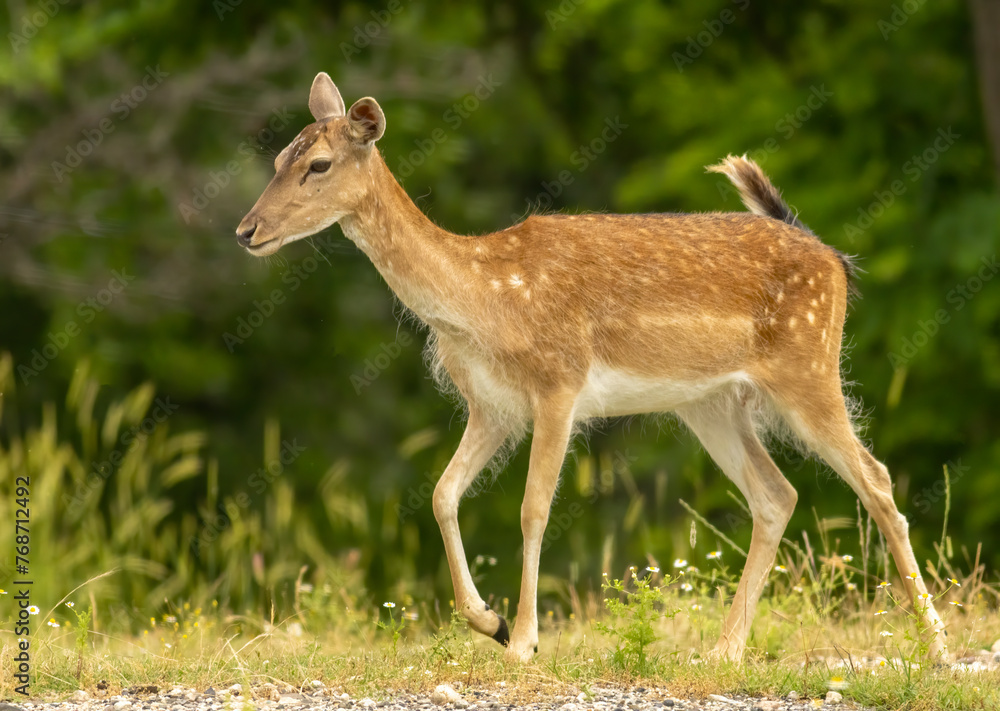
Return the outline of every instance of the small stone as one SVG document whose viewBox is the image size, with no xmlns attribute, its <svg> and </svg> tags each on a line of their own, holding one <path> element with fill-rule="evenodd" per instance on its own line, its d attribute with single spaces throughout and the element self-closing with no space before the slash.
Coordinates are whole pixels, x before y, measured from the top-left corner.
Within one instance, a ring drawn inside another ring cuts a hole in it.
<svg viewBox="0 0 1000 711">
<path fill-rule="evenodd" d="M 131 703 L 125 700 L 121 700 L 114 703 L 113 708 L 117 711 L 122 711 L 131 707 Z"/>
<path fill-rule="evenodd" d="M 675 703 L 673 699 L 665 699 L 661 704 L 665 707 L 672 707 L 676 704 Z"/>
<path fill-rule="evenodd" d="M 215 696 L 216 694 L 216 690 L 212 687 L 210 686 L 205 690 L 204 695 L 209 696 Z"/>
<path fill-rule="evenodd" d="M 996 640 L 991 647 L 991 651 L 995 653 L 1000 653 L 1000 639 Z"/>
<path fill-rule="evenodd" d="M 312 688 L 319 689 L 325 688 L 325 684 L 322 681 L 318 680 L 313 680 L 309 683 Z"/>
<path fill-rule="evenodd" d="M 236 695 L 242 695 L 242 685 L 236 682 L 227 689 L 231 694 Z"/>
<path fill-rule="evenodd" d="M 711 694 L 707 696 L 711 700 L 724 703 L 731 705 L 742 705 L 741 703 L 735 700 L 726 697 L 721 695 Z"/>
<path fill-rule="evenodd" d="M 441 684 L 436 687 L 430 698 L 433 703 L 437 705 L 442 705 L 448 703 L 455 703 L 462 698 L 449 684 Z"/>
<path fill-rule="evenodd" d="M 833 705 L 834 704 L 839 704 L 843 702 L 843 698 L 842 694 L 836 691 L 828 691 L 825 698 L 825 703 Z"/>
<path fill-rule="evenodd" d="M 377 702 L 370 698 L 365 698 L 361 699 L 358 703 L 361 707 L 366 708 L 373 708 L 377 706 Z"/>
<path fill-rule="evenodd" d="M 279 696 L 277 703 L 280 705 L 296 705 L 301 703 L 301 699 L 291 695 Z"/>
<path fill-rule="evenodd" d="M 81 690 L 77 690 L 71 695 L 70 700 L 75 702 L 79 702 L 86 701 L 90 698 L 88 692 Z"/>
<path fill-rule="evenodd" d="M 786 698 L 790 701 L 795 701 L 799 699 L 799 694 L 795 691 L 794 690 L 789 692 Z"/>
<path fill-rule="evenodd" d="M 0 702 L 0 711 L 25 711 L 22 707 L 6 703 Z"/>
</svg>

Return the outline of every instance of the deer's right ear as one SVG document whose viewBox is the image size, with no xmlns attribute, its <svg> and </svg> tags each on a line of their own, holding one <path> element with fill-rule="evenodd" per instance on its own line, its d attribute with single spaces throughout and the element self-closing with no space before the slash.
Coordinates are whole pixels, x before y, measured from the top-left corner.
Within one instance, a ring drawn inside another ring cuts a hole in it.
<svg viewBox="0 0 1000 711">
<path fill-rule="evenodd" d="M 308 104 L 310 111 L 315 119 L 319 121 L 329 118 L 345 116 L 345 104 L 339 91 L 327 73 L 321 71 L 315 78 L 311 88 Z"/>
<path fill-rule="evenodd" d="M 351 108 L 348 114 L 348 119 L 351 131 L 356 141 L 366 146 L 381 138 L 385 130 L 385 119 L 383 111 L 375 100 L 369 96 L 357 101 Z"/>
</svg>

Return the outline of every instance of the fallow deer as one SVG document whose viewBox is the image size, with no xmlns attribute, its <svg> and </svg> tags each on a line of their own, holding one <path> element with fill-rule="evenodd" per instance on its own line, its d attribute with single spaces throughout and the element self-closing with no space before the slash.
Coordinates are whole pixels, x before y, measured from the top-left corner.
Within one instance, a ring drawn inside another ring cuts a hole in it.
<svg viewBox="0 0 1000 711">
<path fill-rule="evenodd" d="M 710 456 L 746 497 L 754 522 L 746 564 L 714 655 L 740 661 L 756 606 L 798 495 L 770 457 L 760 437 L 781 423 L 797 442 L 827 463 L 852 487 L 885 536 L 905 585 L 933 635 L 930 647 L 935 658 L 945 654 L 944 626 L 926 592 L 908 536 L 908 523 L 895 506 L 889 473 L 857 437 L 840 379 L 841 340 L 852 274 L 851 259 L 820 241 L 796 216 L 754 161 L 731 156 L 709 169 L 733 181 L 750 213 L 533 215 L 512 227 L 480 236 L 455 235 L 433 224 L 415 205 L 394 178 L 375 144 L 385 131 L 385 115 L 374 98 L 361 98 L 349 110 L 327 73 L 318 74 L 307 102 L 314 119 L 276 158 L 274 177 L 237 229 L 238 243 L 258 257 L 337 223 L 373 263 L 400 301 L 428 327 L 430 359 L 439 382 L 458 391 L 468 408 L 468 421 L 458 449 L 435 487 L 432 509 L 441 528 L 458 608 L 473 628 L 505 645 L 508 659 L 526 661 L 538 647 L 536 596 L 540 550 L 553 496 L 574 426 L 594 418 L 672 411 L 698 438 Z M 475 587 L 465 556 L 456 515 L 461 497 L 502 446 L 521 436 L 531 426 L 533 432 L 522 513 L 523 569 L 516 624 L 511 635 L 505 619 L 489 608 Z"/>
</svg>

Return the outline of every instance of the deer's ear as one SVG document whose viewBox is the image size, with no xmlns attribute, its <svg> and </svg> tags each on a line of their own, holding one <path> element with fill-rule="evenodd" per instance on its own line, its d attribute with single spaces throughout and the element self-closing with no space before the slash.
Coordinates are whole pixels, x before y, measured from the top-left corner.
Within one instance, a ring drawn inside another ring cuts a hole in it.
<svg viewBox="0 0 1000 711">
<path fill-rule="evenodd" d="M 352 134 L 355 140 L 361 144 L 368 145 L 376 141 L 384 134 L 385 126 L 385 118 L 382 110 L 376 101 L 370 97 L 365 97 L 354 103 L 347 114 Z"/>
<path fill-rule="evenodd" d="M 308 104 L 311 113 L 317 121 L 345 115 L 345 104 L 339 91 L 329 76 L 324 72 L 320 72 L 315 78 L 311 88 Z"/>
</svg>

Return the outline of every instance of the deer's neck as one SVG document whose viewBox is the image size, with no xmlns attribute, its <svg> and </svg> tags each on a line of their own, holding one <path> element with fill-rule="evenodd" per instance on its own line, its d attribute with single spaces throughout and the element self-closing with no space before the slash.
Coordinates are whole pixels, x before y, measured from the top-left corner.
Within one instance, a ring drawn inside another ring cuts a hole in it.
<svg viewBox="0 0 1000 711">
<path fill-rule="evenodd" d="M 461 326 L 462 284 L 468 284 L 464 274 L 468 260 L 458 259 L 464 239 L 434 225 L 412 201 L 391 173 L 377 150 L 371 157 L 371 190 L 354 213 L 340 220 L 346 236 L 357 244 L 368 256 L 399 299 L 420 318 L 433 327 Z"/>
</svg>

